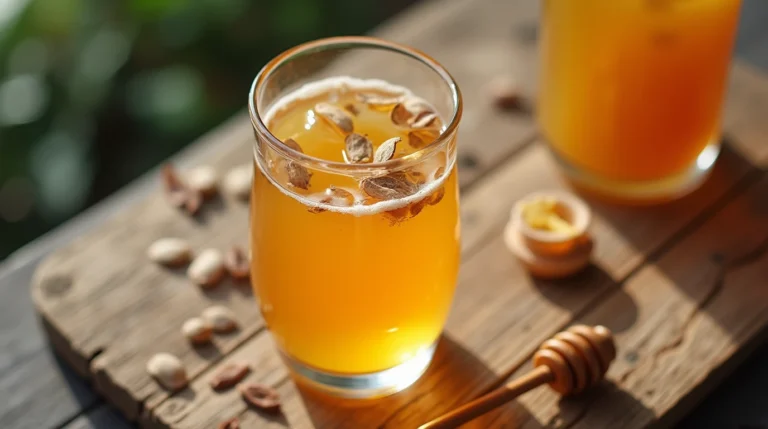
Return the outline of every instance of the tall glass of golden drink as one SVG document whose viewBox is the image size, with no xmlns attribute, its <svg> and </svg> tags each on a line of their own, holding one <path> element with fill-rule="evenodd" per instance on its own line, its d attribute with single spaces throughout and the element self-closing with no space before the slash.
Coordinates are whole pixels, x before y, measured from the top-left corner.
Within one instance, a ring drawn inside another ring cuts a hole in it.
<svg viewBox="0 0 768 429">
<path fill-rule="evenodd" d="M 451 304 L 459 265 L 460 241 L 458 186 L 456 171 L 456 133 L 462 109 L 460 92 L 448 72 L 425 54 L 393 43 L 366 37 L 341 37 L 310 42 L 283 53 L 266 65 L 255 79 L 249 99 L 250 114 L 255 133 L 254 156 L 255 170 L 251 204 L 252 280 L 264 319 L 292 371 L 316 386 L 340 396 L 371 397 L 397 392 L 414 382 L 428 366 Z"/>
<path fill-rule="evenodd" d="M 576 183 L 602 194 L 628 201 L 655 202 L 678 197 L 696 188 L 706 177 L 718 155 L 721 109 L 741 0 L 544 0 L 541 39 L 542 68 L 538 108 L 538 121 L 543 133 L 568 174 Z"/>
</svg>

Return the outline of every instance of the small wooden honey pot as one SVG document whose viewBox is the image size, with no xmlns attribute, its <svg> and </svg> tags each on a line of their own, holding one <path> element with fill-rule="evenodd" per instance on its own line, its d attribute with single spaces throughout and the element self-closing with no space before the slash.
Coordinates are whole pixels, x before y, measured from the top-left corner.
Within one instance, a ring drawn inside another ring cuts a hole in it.
<svg viewBox="0 0 768 429">
<path fill-rule="evenodd" d="M 572 194 L 556 190 L 534 192 L 519 200 L 511 210 L 510 219 L 504 232 L 505 244 L 534 277 L 552 279 L 566 277 L 574 274 L 588 265 L 593 248 L 593 242 L 587 231 L 591 222 L 591 211 L 587 204 Z"/>
</svg>

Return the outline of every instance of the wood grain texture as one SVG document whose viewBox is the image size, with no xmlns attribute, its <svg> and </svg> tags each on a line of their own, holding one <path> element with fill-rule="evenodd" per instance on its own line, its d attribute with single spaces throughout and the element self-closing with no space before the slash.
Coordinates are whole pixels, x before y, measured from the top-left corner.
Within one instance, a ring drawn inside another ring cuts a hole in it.
<svg viewBox="0 0 768 429">
<path fill-rule="evenodd" d="M 402 21 L 382 28 L 378 34 L 426 50 L 450 69 L 464 90 L 467 106 L 460 131 L 460 163 L 463 197 L 464 263 L 453 311 L 433 365 L 421 381 L 404 393 L 366 404 L 327 399 L 292 381 L 279 361 L 247 287 L 231 284 L 207 294 L 188 283 L 181 272 L 159 268 L 144 261 L 144 249 L 158 236 L 178 235 L 189 238 L 195 248 L 245 243 L 246 206 L 224 198 L 210 206 L 197 223 L 172 210 L 157 193 L 118 215 L 114 220 L 53 255 L 38 272 L 34 297 L 56 346 L 73 366 L 91 374 L 98 389 L 124 414 L 148 427 L 207 428 L 226 418 L 239 414 L 246 427 L 413 427 L 497 385 L 524 365 L 539 343 L 578 316 L 587 314 L 618 294 L 621 282 L 648 260 L 674 252 L 676 242 L 694 232 L 714 212 L 735 196 L 765 161 L 766 123 L 757 111 L 768 102 L 766 79 L 745 66 L 735 66 L 725 120 L 731 141 L 712 178 L 703 188 L 680 202 L 659 208 L 632 210 L 610 207 L 591 200 L 596 216 L 593 232 L 598 244 L 593 267 L 569 283 L 534 281 L 513 260 L 498 236 L 515 199 L 536 189 L 565 187 L 544 147 L 534 141 L 534 128 L 529 114 L 497 114 L 483 93 L 485 83 L 497 74 L 511 73 L 518 76 L 527 95 L 534 92 L 536 2 L 497 0 L 428 2 Z M 218 364 L 243 359 L 254 364 L 255 370 L 247 378 L 275 385 L 283 397 L 285 414 L 276 418 L 247 408 L 234 390 L 214 395 L 206 384 Z M 244 328 L 207 349 L 191 349 L 178 332 L 182 322 L 212 302 L 224 303 L 234 309 Z M 207 138 L 211 145 L 192 156 L 187 165 L 203 162 L 214 164 L 222 171 L 228 166 L 250 161 L 251 126 L 242 120 Z M 472 423 L 469 427 L 507 426 L 515 422 L 533 425 L 562 421 L 580 423 L 584 410 L 576 408 L 569 420 L 557 411 L 557 404 L 544 401 L 535 409 L 512 405 Z M 192 380 L 191 387 L 172 396 L 157 386 L 143 371 L 146 359 L 157 351 L 170 351 L 184 360 Z M 667 396 L 659 394 L 632 422 L 647 422 L 675 408 L 670 406 L 689 391 L 684 386 Z M 644 392 L 617 388 L 604 399 L 612 407 L 633 410 Z M 706 361 L 711 371 L 723 362 Z M 755 336 L 739 337 L 746 343 Z"/>
<path fill-rule="evenodd" d="M 40 334 L 34 335 L 39 329 L 27 286 L 31 279 L 35 265 L 29 265 L 0 278 L 0 326 L 9 328 L 0 329 L 0 399 L 0 428 L 41 428 L 52 427 L 77 415 L 82 408 L 92 406 L 98 400 L 84 381 L 67 368 L 61 360 L 52 354 L 44 338 Z"/>
<path fill-rule="evenodd" d="M 724 376 L 734 369 L 751 347 L 760 343 L 765 337 L 768 320 L 768 290 L 765 286 L 768 268 L 768 176 L 763 177 L 658 260 L 637 272 L 625 284 L 579 319 L 582 323 L 603 324 L 614 330 L 620 354 L 608 374 L 609 383 L 585 396 L 564 401 L 548 390 L 540 390 L 521 398 L 518 402 L 533 412 L 525 427 L 538 427 L 539 422 L 549 422 L 577 428 L 612 428 L 620 424 L 629 427 L 644 427 L 661 418 L 661 426 L 671 426 Z M 624 398 L 624 407 L 615 406 L 617 395 Z"/>
<path fill-rule="evenodd" d="M 80 416 L 64 426 L 62 429 L 131 429 L 133 426 L 126 422 L 121 416 L 117 414 L 115 410 L 106 405 L 102 405 Z"/>
</svg>

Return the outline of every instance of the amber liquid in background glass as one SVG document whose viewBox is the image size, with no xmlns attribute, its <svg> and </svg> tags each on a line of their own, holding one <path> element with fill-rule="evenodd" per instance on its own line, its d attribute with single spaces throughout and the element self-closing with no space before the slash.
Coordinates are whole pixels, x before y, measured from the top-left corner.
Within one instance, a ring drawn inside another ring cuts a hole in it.
<svg viewBox="0 0 768 429">
<path fill-rule="evenodd" d="M 413 203 L 389 212 L 370 212 L 372 201 L 367 201 L 354 178 L 313 171 L 310 190 L 289 189 L 311 200 L 317 200 L 328 186 L 340 187 L 354 194 L 359 210 L 356 214 L 340 213 L 329 210 L 314 214 L 305 203 L 279 190 L 273 182 L 281 182 L 280 160 L 266 160 L 272 180 L 256 165 L 251 208 L 251 240 L 253 281 L 263 315 L 278 344 L 290 357 L 318 370 L 344 374 L 372 373 L 394 367 L 430 348 L 440 335 L 452 300 L 459 263 L 459 234 L 458 190 L 455 166 L 447 166 L 445 152 L 419 164 L 418 168 L 428 180 L 442 167 L 451 171 L 437 191 L 424 195 L 425 199 L 435 198 L 438 192 L 445 192 L 440 201 L 422 205 L 417 214 Z M 398 146 L 397 158 L 415 150 L 407 144 L 407 132 L 394 126 L 387 111 L 376 111 L 357 101 L 356 92 L 382 92 L 376 87 L 341 90 L 331 82 L 325 91 L 294 100 L 279 109 L 266 123 L 270 131 L 280 140 L 291 138 L 298 142 L 306 154 L 322 159 L 343 162 L 344 137 L 313 114 L 315 103 L 329 101 L 338 106 L 353 104 L 360 112 L 354 119 L 355 132 L 367 135 L 376 146 L 395 135 L 404 138 Z"/>
<path fill-rule="evenodd" d="M 720 117 L 728 68 L 738 20 L 741 0 L 544 0 L 541 44 L 542 66 L 538 119 L 541 129 L 555 151 L 569 163 L 582 170 L 611 180 L 634 181 L 652 181 L 683 173 L 695 163 L 699 154 L 719 138 Z"/>
</svg>

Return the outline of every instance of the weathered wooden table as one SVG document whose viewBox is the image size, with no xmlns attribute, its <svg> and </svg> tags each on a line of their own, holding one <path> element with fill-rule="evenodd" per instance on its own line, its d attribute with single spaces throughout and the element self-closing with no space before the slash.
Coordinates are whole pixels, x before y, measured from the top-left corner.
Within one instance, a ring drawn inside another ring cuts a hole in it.
<svg viewBox="0 0 768 429">
<path fill-rule="evenodd" d="M 156 176 L 150 175 L 132 190 L 5 264 L 0 291 L 0 394 L 0 428 L 82 427 L 127 427 L 127 423 L 99 403 L 91 390 L 50 356 L 30 313 L 26 287 L 29 277 L 44 253 L 60 247 L 38 272 L 33 293 L 54 347 L 79 374 L 88 378 L 122 414 L 151 427 L 208 428 L 227 417 L 239 415 L 245 427 L 415 427 L 529 369 L 528 359 L 540 342 L 573 321 L 605 324 L 615 331 L 621 352 L 604 386 L 584 396 L 563 400 L 543 388 L 478 420 L 467 427 L 642 427 L 652 423 L 673 424 L 759 344 L 768 324 L 768 175 L 768 78 L 738 60 L 734 66 L 726 109 L 726 148 L 711 180 L 692 196 L 664 207 L 628 210 L 592 202 L 596 216 L 593 233 L 597 241 L 595 264 L 583 275 L 568 283 L 535 282 L 516 264 L 498 236 L 513 201 L 531 190 L 565 186 L 535 131 L 530 115 L 501 113 L 494 110 L 481 88 L 493 76 L 509 72 L 519 78 L 530 96 L 534 91 L 537 2 L 525 0 L 443 0 L 424 3 L 379 29 L 376 34 L 426 50 L 450 69 L 463 89 L 467 107 L 461 128 L 460 161 L 462 190 L 463 266 L 454 307 L 434 363 L 421 381 L 402 394 L 364 404 L 330 400 L 296 387 L 280 363 L 248 290 L 229 284 L 215 294 L 202 294 L 178 276 L 141 262 L 146 245 L 160 233 L 189 236 L 192 241 L 221 247 L 244 238 L 246 207 L 226 199 L 196 224 L 167 207 L 157 192 Z M 276 386 L 284 398 L 284 415 L 274 418 L 246 408 L 235 391 L 214 395 L 206 385 L 217 364 L 243 358 L 256 366 L 249 378 Z M 182 167 L 204 162 L 222 167 L 248 161 L 252 135 L 248 120 L 239 116 L 178 157 Z M 178 325 L 212 301 L 224 302 L 235 310 L 244 326 L 237 334 L 216 341 L 216 348 L 196 353 L 178 335 Z M 170 396 L 144 373 L 146 358 L 158 351 L 170 351 L 183 358 L 193 379 L 191 388 Z M 754 32 L 739 51 L 762 58 L 753 48 L 767 33 Z M 765 423 L 766 414 L 754 414 L 751 420 L 732 419 L 731 423 Z M 765 3 L 746 1 L 753 14 L 766 13 Z M 698 421 L 711 423 L 704 409 Z M 117 216 L 93 229 L 108 214 Z M 744 23 L 756 16 L 747 12 Z"/>
</svg>

